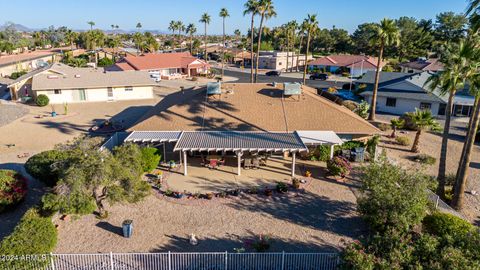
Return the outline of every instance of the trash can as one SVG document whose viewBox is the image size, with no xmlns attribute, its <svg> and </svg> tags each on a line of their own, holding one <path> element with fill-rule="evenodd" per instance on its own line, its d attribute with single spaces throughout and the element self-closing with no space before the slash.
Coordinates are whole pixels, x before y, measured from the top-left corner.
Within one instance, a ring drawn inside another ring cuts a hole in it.
<svg viewBox="0 0 480 270">
<path fill-rule="evenodd" d="M 130 238 L 133 232 L 133 221 L 131 220 L 125 220 L 124 222 L 123 220 L 122 226 L 123 232 L 123 236 L 127 238 Z"/>
</svg>

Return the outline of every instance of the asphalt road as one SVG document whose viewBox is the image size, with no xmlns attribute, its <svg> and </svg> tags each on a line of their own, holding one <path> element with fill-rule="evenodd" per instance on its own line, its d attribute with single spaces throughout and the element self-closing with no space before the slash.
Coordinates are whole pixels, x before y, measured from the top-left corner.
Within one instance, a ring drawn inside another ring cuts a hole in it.
<svg viewBox="0 0 480 270">
<path fill-rule="evenodd" d="M 257 82 L 262 83 L 269 83 L 276 82 L 280 83 L 287 82 L 298 82 L 302 83 L 302 79 L 293 78 L 280 76 L 281 77 L 273 77 L 259 74 Z M 339 82 L 335 83 L 334 81 L 327 81 L 311 80 L 307 79 L 306 85 L 316 88 L 328 88 L 334 86 L 340 89 L 345 82 Z M 225 70 L 224 73 L 226 76 L 230 76 L 238 78 L 238 82 L 245 83 L 250 82 L 250 73 L 229 70 Z"/>
</svg>

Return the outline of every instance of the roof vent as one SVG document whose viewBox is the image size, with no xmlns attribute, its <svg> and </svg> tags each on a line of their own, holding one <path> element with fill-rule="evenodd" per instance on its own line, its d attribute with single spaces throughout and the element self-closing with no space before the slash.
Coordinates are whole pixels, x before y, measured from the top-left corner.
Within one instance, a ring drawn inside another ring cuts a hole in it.
<svg viewBox="0 0 480 270">
<path fill-rule="evenodd" d="M 300 95 L 302 94 L 302 90 L 301 85 L 300 83 L 291 83 L 285 82 L 284 85 L 284 95 L 290 96 L 293 95 Z"/>
<path fill-rule="evenodd" d="M 208 83 L 207 84 L 207 94 L 210 95 L 217 95 L 221 94 L 221 82 L 210 82 Z"/>
<path fill-rule="evenodd" d="M 47 78 L 50 79 L 55 79 L 60 78 L 56 75 L 48 75 Z"/>
<path fill-rule="evenodd" d="M 75 74 L 74 77 L 76 78 L 80 78 L 82 76 L 79 74 Z"/>
</svg>

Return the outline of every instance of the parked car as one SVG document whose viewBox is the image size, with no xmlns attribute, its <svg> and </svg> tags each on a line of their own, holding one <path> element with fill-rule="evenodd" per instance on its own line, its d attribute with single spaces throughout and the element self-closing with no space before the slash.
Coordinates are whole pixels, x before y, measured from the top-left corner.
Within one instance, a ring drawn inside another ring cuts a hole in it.
<svg viewBox="0 0 480 270">
<path fill-rule="evenodd" d="M 281 73 L 278 71 L 269 71 L 264 74 L 267 76 L 280 76 Z"/>
<path fill-rule="evenodd" d="M 322 80 L 324 81 L 328 79 L 328 75 L 324 73 L 315 73 L 309 76 L 310 80 Z"/>
</svg>

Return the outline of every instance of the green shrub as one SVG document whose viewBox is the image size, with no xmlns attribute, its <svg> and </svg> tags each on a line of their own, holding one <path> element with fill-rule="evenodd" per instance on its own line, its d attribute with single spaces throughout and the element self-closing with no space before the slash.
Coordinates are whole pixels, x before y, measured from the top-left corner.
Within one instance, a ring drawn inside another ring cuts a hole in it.
<svg viewBox="0 0 480 270">
<path fill-rule="evenodd" d="M 339 156 L 335 156 L 335 157 L 328 161 L 327 164 L 327 168 L 330 174 L 334 176 L 339 176 L 344 177 L 349 174 L 349 173 L 351 169 L 350 162 L 346 159 L 343 157 Z"/>
<path fill-rule="evenodd" d="M 142 166 L 144 172 L 149 172 L 155 169 L 159 163 L 161 158 L 161 154 L 160 156 L 159 151 L 157 148 L 149 147 L 143 147 L 145 148 L 141 148 Z"/>
<path fill-rule="evenodd" d="M 387 131 L 391 129 L 391 126 L 389 124 L 385 123 L 380 123 L 376 126 L 382 131 Z"/>
<path fill-rule="evenodd" d="M 361 147 L 365 147 L 365 145 L 363 142 L 357 141 L 348 141 L 340 145 L 335 145 L 334 148 L 335 153 L 338 153 L 342 151 L 340 150 L 353 150 L 356 148 Z"/>
<path fill-rule="evenodd" d="M 276 188 L 277 192 L 284 193 L 288 191 L 288 187 L 285 183 L 279 182 L 278 182 L 276 186 Z"/>
<path fill-rule="evenodd" d="M 10 79 L 11 79 L 15 80 L 24 75 L 28 73 L 25 71 L 17 71 L 19 72 L 14 72 L 10 75 Z"/>
<path fill-rule="evenodd" d="M 454 186 L 456 181 L 456 174 L 454 173 L 450 173 L 446 175 L 445 180 L 445 185 L 448 186 Z"/>
<path fill-rule="evenodd" d="M 374 157 L 375 156 L 376 148 L 380 141 L 380 137 L 379 135 L 375 135 L 369 139 L 366 144 L 366 151 L 369 153 L 370 157 Z"/>
<path fill-rule="evenodd" d="M 0 213 L 8 209 L 12 206 L 17 204 L 24 198 L 27 191 L 27 188 L 25 179 L 22 175 L 15 171 L 11 170 L 0 170 Z"/>
<path fill-rule="evenodd" d="M 33 208 L 26 212 L 19 223 L 11 234 L 3 239 L 0 245 L 0 254 L 28 255 L 31 254 L 47 254 L 52 252 L 57 242 L 57 232 L 55 227 L 51 220 L 51 217 L 45 217 L 40 215 L 37 209 Z M 15 267 L 15 261 L 11 261 L 12 267 Z M 24 268 L 16 268 L 20 270 Z"/>
<path fill-rule="evenodd" d="M 416 131 L 417 129 L 417 127 L 413 119 L 414 112 L 408 112 L 404 114 L 398 119 L 405 121 L 404 122 L 403 128 L 409 130 Z"/>
<path fill-rule="evenodd" d="M 423 164 L 430 165 L 431 165 L 435 164 L 436 160 L 436 158 L 427 154 L 420 154 L 415 157 L 415 160 Z"/>
<path fill-rule="evenodd" d="M 58 162 L 64 162 L 67 158 L 67 153 L 56 150 L 49 150 L 37 154 L 29 158 L 25 164 L 25 167 L 28 173 L 37 179 L 43 182 L 48 186 L 53 187 L 57 183 L 59 175 L 57 170 L 52 165 Z"/>
<path fill-rule="evenodd" d="M 37 96 L 36 100 L 36 104 L 41 107 L 47 106 L 49 104 L 49 100 L 48 96 L 44 95 L 45 94 L 41 94 Z"/>
<path fill-rule="evenodd" d="M 110 66 L 114 64 L 114 61 L 112 59 L 105 57 L 106 58 L 101 58 L 98 62 L 98 66 L 101 67 L 105 67 Z"/>
<path fill-rule="evenodd" d="M 370 104 L 368 102 L 364 101 L 363 101 L 358 105 L 357 109 L 354 112 L 361 117 L 365 119 L 367 118 L 369 109 L 370 109 Z"/>
<path fill-rule="evenodd" d="M 395 139 L 396 143 L 403 146 L 409 146 L 411 143 L 410 138 L 406 136 L 397 136 Z"/>
<path fill-rule="evenodd" d="M 451 214 L 438 212 L 431 215 L 426 216 L 423 221 L 423 230 L 431 234 L 442 237 L 449 235 L 454 236 L 458 234 L 465 234 L 473 230 L 475 227 L 468 222 L 458 217 Z"/>
<path fill-rule="evenodd" d="M 321 161 L 327 162 L 330 158 L 330 146 L 326 145 L 321 145 L 317 147 L 314 150 L 310 152 L 309 156 L 310 160 Z"/>
</svg>

